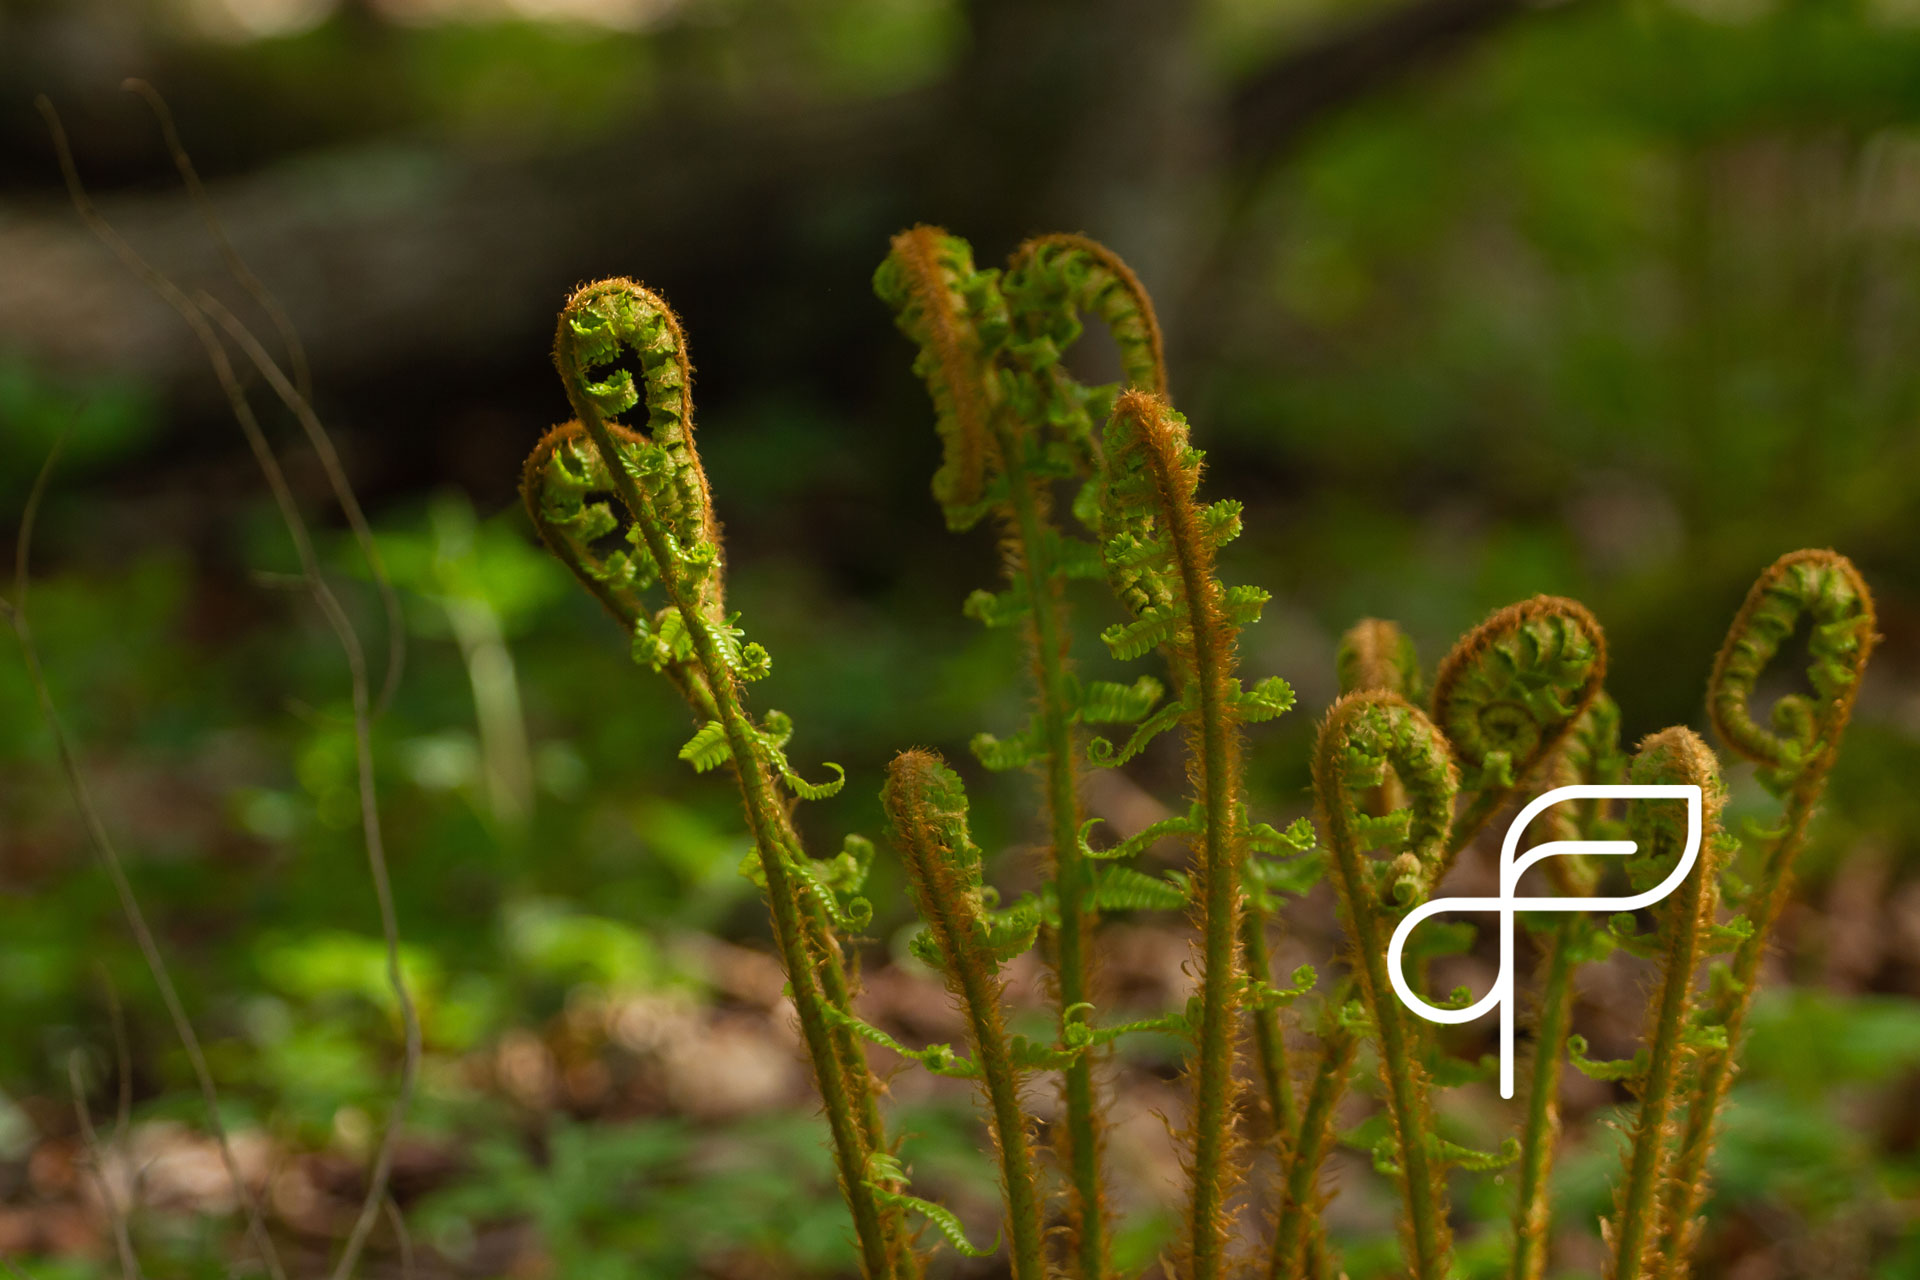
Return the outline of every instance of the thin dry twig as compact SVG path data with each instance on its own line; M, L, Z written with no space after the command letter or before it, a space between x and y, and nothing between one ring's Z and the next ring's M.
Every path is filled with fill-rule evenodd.
M28 676L90 841L109 878L126 921L160 994L174 1029L186 1053L202 1097L207 1122L247 1218L248 1232L274 1280L285 1280L285 1274L264 1223L258 1201L242 1174L218 1110L218 1097L206 1057L154 937L135 896L115 846L94 803L72 743L60 721L31 631L26 610L31 539L38 510L61 449L58 440L37 476L23 512L17 543L13 600L0 599L0 612L6 616L21 646Z
M141 1280L142 1274L130 1237L128 1219L108 1176L97 1134L87 1107L85 1090L80 1068L81 1054L77 1051L69 1057L69 1079L75 1112L90 1170L107 1212L114 1237L123 1280Z
M47 123L72 202L85 225L121 262L179 314L201 344L276 503L294 546L308 592L339 642L349 668L362 833L385 941L387 978L401 1016L404 1045L401 1078L369 1180L367 1194L332 1279L346 1280L354 1269L381 1208L398 1143L414 1096L421 1050L421 1029L401 964L399 933L376 797L371 738L373 709L362 644L339 600L323 576L309 530L223 345L203 308L138 253L97 211L81 182L63 126L50 101L42 94L35 102ZM275 1280L285 1280L262 1225L257 1233ZM243 1189L252 1225L259 1220L258 1208L249 1190ZM229 1162L230 1171L238 1181L237 1169ZM212 1090L209 1077L202 1090Z
M386 1198L385 1205L391 1227L394 1231L401 1257L401 1270L402 1280L414 1280L416 1269L413 1241L402 1212L390 1193Z
M389 645L386 669L372 716L377 720L391 704L405 663L405 629L397 596L374 537L329 434L312 409L313 391L309 361L295 326L276 297L255 274L231 242L190 157L179 138L171 109L156 89L142 78L129 78L122 87L143 97L158 119L166 148L230 275L270 319L285 347L292 374L290 382L246 328L219 307L217 314L300 423L321 465L370 571L382 602ZM204 292L199 296L203 306L212 300Z

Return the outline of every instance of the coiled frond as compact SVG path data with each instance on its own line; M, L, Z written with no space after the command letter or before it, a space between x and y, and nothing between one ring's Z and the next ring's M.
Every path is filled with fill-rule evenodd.
M1409 1265L1416 1280L1445 1280L1452 1262L1441 1161L1427 1143L1434 1124L1418 1035L1391 988L1386 968L1386 943L1395 919L1428 896L1447 852L1458 777L1446 739L1420 711L1395 693L1372 691L1346 695L1334 704L1321 728L1313 761L1314 784L1333 877L1350 933L1352 964L1367 1015L1375 1028L1395 1159L1393 1163L1405 1202L1404 1234ZM1384 782L1390 770L1405 791L1408 807L1377 818L1362 809L1365 796ZM1398 850L1386 859L1366 857L1368 849Z
M1828 769L1850 716L1864 670L1877 638L1872 594L1850 561L1831 551L1809 550L1790 553L1774 563L1755 583L1730 628L1710 676L1708 706L1715 730L1727 746L1760 766L1762 781L1780 795L1806 773ZM1767 729L1754 720L1750 707L1755 683L1803 618L1809 623L1807 676L1815 696L1787 695L1773 704Z
M1461 848L1551 754L1601 690L1607 664L1604 634L1590 612L1577 602L1560 597L1538 596L1499 610L1461 639L1438 667L1432 692L1433 720L1443 729L1464 772L1461 788L1474 798L1453 832L1453 852Z
M646 517L659 523L677 560L697 584L704 611L716 619L723 614L721 546L707 481L693 440L692 369L678 318L660 297L630 279L615 278L584 285L570 297L560 317L553 356L578 421L586 425L611 469L616 456L646 500ZM619 416L638 408L646 415L640 424L621 423ZM640 377L620 364L623 359L636 363ZM626 427L617 438L609 428Z
M1167 379L1162 336L1150 298L1132 270L1107 247L1079 234L1050 234L1027 240L1014 253L1001 283L1015 332L1009 354L1019 375L1009 380L1010 394L1023 420L1036 426L1059 451L1089 468L1094 454L1094 428L1108 417L1116 390L1134 389L1167 395ZM1063 357L1084 332L1083 315L1104 323L1116 344L1122 368L1122 387L1084 385L1067 372Z

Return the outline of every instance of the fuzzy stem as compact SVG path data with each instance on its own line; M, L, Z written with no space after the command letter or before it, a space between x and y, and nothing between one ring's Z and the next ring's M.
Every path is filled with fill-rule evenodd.
M1334 1141L1334 1112L1345 1093L1350 1070L1358 1045L1358 1036L1335 1023L1322 1032L1322 1054L1302 1114L1297 1137L1287 1151L1283 1171L1282 1197L1268 1273L1270 1280L1293 1280L1304 1275L1324 1275L1324 1259L1317 1258L1320 1222L1319 1174Z
M1283 1147L1293 1142L1297 1124L1285 1043L1277 1009L1257 1006L1249 1013L1256 1053L1256 1062L1275 1133ZM1257 981L1271 981L1271 961L1265 931L1266 915L1251 906L1243 906L1240 922L1241 943L1246 971Z
M1034 675L1045 747L1044 788L1059 916L1053 962L1061 1008L1071 1008L1090 999L1088 943L1093 921L1086 903L1093 884L1080 848L1080 813L1071 722L1072 692L1066 652L1065 602L1060 597L1057 579L1042 559L1046 543L1040 499L1031 480L1012 471L1010 463L1009 486L1020 546L1019 560L1032 606L1030 618ZM1059 1138L1060 1155L1072 1186L1074 1262L1081 1280L1101 1280L1107 1269L1106 1225L1100 1181L1100 1141L1091 1056L1083 1053L1061 1071L1066 1114ZM1011 459L1019 444L1001 430L1003 455Z
M1555 1142L1559 1132L1558 1095L1563 1061L1561 1051L1570 1027L1574 960L1570 921L1556 918L1545 941L1535 1040L1535 1054L1529 1079L1525 1120L1521 1136L1517 1194L1514 1215L1515 1245L1512 1272L1513 1280L1541 1280L1545 1273L1550 1242L1550 1178Z
M988 1102L994 1138L999 1152L1013 1280L1046 1280L1042 1248L1042 1216L1026 1116L1019 1103L1019 1082L1000 1007L1003 994L995 960L983 944L987 926L981 916L979 891L959 869L968 861L977 875L978 853L967 843L963 822L955 823L954 812L964 813L958 781L932 753L911 750L898 756L889 771L885 802L918 908L941 948L946 975L966 1014L975 1061Z
M731 751L745 814L765 878L776 942L787 970L792 996L829 1122L839 1175L853 1219L868 1280L896 1274L888 1223L866 1182L866 1157L872 1149L861 1099L867 1081L848 1078L845 1060L828 1021L815 958L807 944L808 928L786 866L782 810L750 722L738 698L734 674L722 659L704 619L703 601L685 578L662 525L621 458L604 417L592 398L579 390L584 375L565 339L565 324L555 357L575 412L599 452L615 490L638 526L667 599L680 613Z
M1189 457L1183 430L1161 397L1131 390L1117 401L1113 420L1138 448L1158 524L1172 558L1187 619L1189 721L1191 772L1205 818L1198 868L1202 965L1195 1044L1190 1230L1192 1280L1214 1280L1226 1270L1226 1201L1236 1178L1228 1157L1233 1140L1235 1025L1237 1021L1239 874L1242 851L1238 828L1240 775L1238 730L1230 703L1238 682L1233 675L1233 631L1225 616L1222 588L1213 571L1212 548L1200 530L1193 494L1199 465Z
M1634 782L1686 782L1703 788L1700 863L1682 882L1663 908L1666 949L1662 958L1660 995L1646 1037L1650 1058L1640 1089L1641 1098L1627 1170L1609 1235L1614 1249L1612 1280L1641 1280L1660 1229L1660 1193L1671 1151L1669 1127L1686 1050L1685 1037L1702 930L1712 917L1714 871L1712 851L1720 796L1718 771L1711 751L1690 730L1675 727L1648 738L1636 755L1631 775ZM1649 822L1640 838L1643 853L1660 858L1672 851L1672 825Z
M1664 1186L1657 1272L1660 1277L1685 1277L1692 1243L1692 1225L1704 1201L1709 1182L1707 1162L1712 1149L1715 1125L1737 1068L1733 1054L1741 1040L1769 934L1789 894L1791 880L1785 873L1803 843L1820 786L1797 786L1790 795L1783 833L1771 848L1752 933L1737 946L1732 968L1734 997L1723 1013L1727 1048L1704 1051L1698 1069L1698 1077L1670 1181Z

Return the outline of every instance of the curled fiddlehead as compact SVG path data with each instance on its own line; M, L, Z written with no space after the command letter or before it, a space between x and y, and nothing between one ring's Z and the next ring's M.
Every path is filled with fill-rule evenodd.
M1551 754L1602 689L1606 664L1605 638L1592 614L1576 601L1558 597L1538 596L1499 610L1461 639L1437 669L1432 696L1432 719L1445 732L1465 772L1461 788L1473 798L1455 826L1445 865Z
M883 799L914 902L939 950L948 987L962 1004L999 1155L1013 1276L1018 1280L1044 1280L1041 1240L1042 1224L1028 1122L1019 1100L1020 1081L1002 1015L1002 984L983 897L980 852L968 835L966 798L959 779L932 753L912 750L897 756L890 767Z
M1831 551L1806 550L1784 555L1757 580L1730 628L1710 678L1708 706L1715 730L1730 748L1761 766L1761 779L1777 794L1787 794L1798 785L1819 786L1837 754L1876 637L1872 595L1850 560ZM1750 709L1755 683L1804 616L1810 626L1808 678L1815 696L1790 695L1777 700L1770 715L1771 730L1755 722Z
M1725 798L1716 758L1693 731L1677 726L1652 735L1641 744L1629 767L1629 781L1638 784L1685 784L1701 788L1699 863L1655 909L1660 953L1659 991L1649 1010L1645 1070L1632 1081L1640 1096L1624 1180L1617 1188L1615 1214L1604 1231L1613 1247L1612 1280L1640 1280L1647 1272L1660 1227L1660 1194L1673 1148L1672 1123L1683 1066L1695 1047L1688 1038L1695 968L1703 952L1703 937L1714 921L1716 868L1724 852L1718 833L1718 817ZM1675 869L1689 838L1687 806L1668 801L1640 799L1629 806L1629 826L1639 850L1628 866L1628 876L1637 892L1651 889Z
M651 576L651 561L626 549L602 550L598 545L621 528L613 507L613 486L597 449L580 423L571 422L555 427L543 436L524 464L521 487L524 504L544 544L638 644L636 656L669 677L705 723L717 717L711 693L690 653L676 654L672 646L660 647L653 642L678 620L670 606L653 613L648 607L643 591ZM632 448L640 443L628 429L609 424L609 434L622 446Z
M1313 761L1314 786L1333 879L1350 931L1351 961L1367 1015L1378 1038L1380 1068L1391 1129L1392 1154L1389 1162L1401 1184L1405 1206L1404 1235L1410 1269L1416 1280L1442 1280L1450 1271L1451 1243L1440 1153L1432 1141L1433 1117L1419 1037L1392 990L1386 967L1386 943L1395 919L1429 895L1446 854L1458 779L1446 739L1420 711L1394 693L1374 691L1348 694L1335 703L1320 731ZM1390 772L1406 791L1407 807L1379 817L1365 812L1364 799ZM1400 851L1389 859L1369 858L1366 851L1383 845Z
M1187 1239L1192 1274L1200 1280L1216 1278L1225 1266L1226 1201L1239 1176L1233 1144L1235 1022L1240 1001L1239 956L1240 873L1246 849L1240 752L1240 725L1291 705L1291 692L1277 681L1245 691L1234 670L1238 629L1256 619L1267 593L1247 588L1224 588L1214 570L1215 549L1239 532L1239 503L1226 501L1202 506L1196 499L1203 456L1191 446L1185 421L1158 395L1130 390L1119 398L1107 426L1099 508L1108 581L1134 619L1107 629L1102 638L1116 657L1127 658L1157 647L1166 658L1177 688L1177 714L1188 730L1191 778L1196 792L1196 922L1201 940L1201 989L1192 1015L1194 1103L1190 1140L1191 1200Z
M522 485L537 528L558 556L631 633L636 657L674 678L704 723L680 754L699 770L730 762L737 781L794 1003L832 1132L836 1162L869 1280L916 1275L917 1263L905 1246L898 1208L884 1202L870 1175L871 1157L888 1151L864 1051L848 1028L851 987L832 928L840 911L828 876L802 850L775 779L801 799L831 794L839 783L810 784L791 769L783 752L792 724L772 711L757 722L744 707L744 684L765 674L770 660L762 646L748 642L725 611L718 526L692 435L691 370L679 322L661 298L628 279L592 283L573 293L560 316L553 357L577 419L544 437L527 464ZM622 530L602 494L609 490L626 510L625 549L601 553L595 547ZM646 415L637 427L617 417L638 408ZM656 611L645 602L649 591L663 602Z
M1734 1059L1768 940L1790 890L1790 875L1842 741L1877 636L1873 595L1849 559L1829 550L1801 550L1782 556L1757 579L1732 624L1709 679L1708 708L1715 730L1728 747L1755 763L1760 781L1784 801L1781 822L1769 838L1757 880L1742 903L1746 930L1718 995L1704 1015L1720 1043L1703 1051L1672 1178L1665 1191L1659 1274L1676 1277L1685 1275L1707 1182L1706 1164L1716 1120L1735 1069ZM1763 728L1750 709L1756 682L1803 619L1808 623L1808 680L1814 696L1789 695L1776 702Z

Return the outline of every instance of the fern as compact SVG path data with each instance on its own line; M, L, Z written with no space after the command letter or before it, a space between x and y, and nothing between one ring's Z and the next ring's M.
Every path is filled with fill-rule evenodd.
M1326 1239L1324 1169L1336 1139L1357 1147L1399 1188L1405 1269L1416 1280L1444 1280L1455 1272L1446 1179L1514 1167L1514 1280L1540 1280L1552 1240L1549 1191L1564 1066L1635 1092L1631 1137L1606 1232L1616 1280L1683 1276L1713 1139L1762 956L1875 641L1872 598L1849 562L1829 551L1785 556L1757 582L1715 665L1708 706L1722 740L1751 760L1784 806L1747 885L1728 864L1733 842L1712 832L1721 794L1714 754L1685 728L1649 736L1630 765L1634 781L1692 781L1709 800L1701 868L1643 922L1522 914L1537 947L1536 1044L1516 1129L1482 1151L1442 1135L1437 1097L1499 1065L1447 1055L1392 993L1386 942L1499 810L1535 789L1626 777L1600 624L1576 601L1541 596L1497 611L1454 646L1425 690L1415 646L1393 623L1368 618L1345 634L1336 660L1342 693L1321 724L1313 755L1315 821L1256 822L1244 797L1243 730L1295 709L1295 690L1279 676L1243 684L1235 651L1270 597L1260 586L1223 584L1214 561L1248 519L1235 499L1200 500L1203 457L1168 400L1161 335L1140 282L1111 253L1080 236L1045 236L1021 246L1004 273L976 268L965 242L925 226L898 236L874 283L916 349L943 451L932 490L954 530L996 525L1007 577L966 599L967 616L1021 633L1033 713L1024 726L974 736L973 755L988 770L1030 770L1039 781L1049 858L1037 889L1004 907L984 876L959 777L928 751L900 755L882 796L921 928L907 946L944 976L967 1025L967 1046L911 1046L856 1016L840 937L869 927L871 845L853 836L833 858L808 857L793 827L792 804L836 794L846 774L808 779L789 761L790 718L749 709L747 691L772 662L725 605L725 561L693 438L684 339L665 303L628 280L587 286L564 312L555 356L577 417L540 438L522 484L539 535L629 635L636 662L670 678L689 702L695 729L679 754L696 771L733 773L755 847L743 870L766 894L868 1280L910 1280L923 1265L906 1217L969 1257L1005 1247L1016 1278L1111 1274L1095 1062L1124 1036L1166 1034L1185 1046L1187 1202L1177 1273L1212 1280L1253 1263L1230 1246L1250 1138L1272 1145L1274 1223L1259 1266L1269 1276L1333 1280L1342 1270ZM883 1125L866 1045L981 1090L1003 1195L999 1240L978 1248L951 1211L913 1194ZM1133 1020L1102 1019L1092 997L1095 930L1104 913L1179 911L1196 925L1198 988L1184 1008ZM1123 768L1173 728L1183 729L1192 791L1170 815L1120 840L1099 839L1078 798L1084 768ZM1572 1023L1578 968L1617 949L1654 960L1659 973L1642 1049L1623 1061L1595 1061ZM1269 915L1326 876L1349 937L1345 973L1271 974ZM1626 877L1642 887L1664 876L1680 835L1654 804L1619 813L1582 801L1550 811L1557 840L1634 835ZM1074 669L1069 586L1101 579L1126 613L1099 636L1116 661L1159 656L1165 675L1085 681ZM1007 1030L1002 969L1038 946L1052 970L1057 1030L1049 1036ZM1811 622L1810 696L1783 699L1762 722L1748 706L1759 677L1803 617ZM1119 344L1125 386L1083 386L1062 361L1091 318ZM1060 1178L1045 1178L1023 1094L1042 1075L1058 1076L1063 1104L1048 1127ZM1474 925L1454 920L1417 930L1406 950L1411 969L1474 946ZM1381 1110L1346 1134L1335 1121L1363 1062L1377 1081ZM1556 893L1590 895L1599 872L1576 856L1546 861ZM1156 873L1133 861L1168 838L1192 847L1188 866ZM1236 1044L1246 1031L1262 1106L1239 1105ZM1290 1026L1316 1043L1297 1073L1288 1056ZM1732 953L1701 988L1694 973L1717 953ZM1743 914L1716 918L1723 896Z

